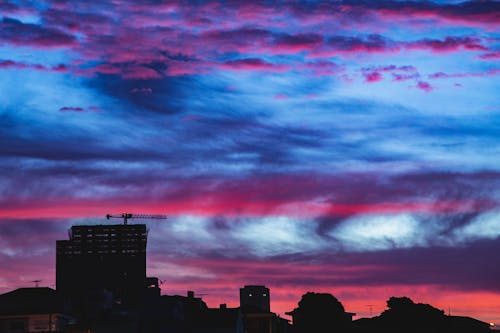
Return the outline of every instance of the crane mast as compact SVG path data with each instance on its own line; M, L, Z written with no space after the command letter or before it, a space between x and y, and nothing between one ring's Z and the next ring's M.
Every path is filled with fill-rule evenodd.
M109 221L110 218L122 218L123 220L124 225L127 225L129 219L137 218L150 219L167 219L167 215L153 214L139 214L127 213L123 213L121 214L107 214L106 217Z

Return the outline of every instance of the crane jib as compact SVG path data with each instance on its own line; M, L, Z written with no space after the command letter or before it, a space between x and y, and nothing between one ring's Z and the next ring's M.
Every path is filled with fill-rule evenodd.
M153 219L167 219L168 215L152 214L139 214L127 213L123 213L121 214L107 214L106 217L107 219L114 218L122 218L125 225L127 224L129 218L130 219L134 218Z

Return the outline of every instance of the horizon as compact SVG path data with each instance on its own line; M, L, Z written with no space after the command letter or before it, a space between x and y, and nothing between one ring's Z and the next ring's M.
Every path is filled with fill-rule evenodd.
M500 324L500 162L500 1L369 1L357 0L319 1L146 1L0 0L0 293L38 281L55 285L55 240L64 238L70 225L105 221L106 213L167 214L168 220L143 220L153 230L148 241L147 273L164 281L162 292L182 295L193 289L211 306L237 304L237 289L246 284L265 284L271 291L272 310L279 314L292 310L306 291L332 293L348 310L362 316L382 312L390 296L406 296L455 314Z

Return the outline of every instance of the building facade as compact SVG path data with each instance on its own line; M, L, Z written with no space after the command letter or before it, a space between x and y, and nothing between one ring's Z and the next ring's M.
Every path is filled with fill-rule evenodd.
M146 257L147 229L145 224L121 224L117 225L83 225L73 226L69 231L69 239L56 241L56 288L63 298L71 303L72 310L85 316L91 313L96 304L104 304L100 298L107 298L111 295L113 306L121 306L129 309L138 306L143 294L146 282Z
M270 312L270 293L268 288L264 286L260 285L246 285L242 288L240 288L240 307L244 310L249 310L253 312Z

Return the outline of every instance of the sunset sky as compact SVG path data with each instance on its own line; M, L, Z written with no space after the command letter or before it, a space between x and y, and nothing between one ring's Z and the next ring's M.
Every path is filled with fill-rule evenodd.
M238 306L239 288L246 284L264 284L271 289L271 310L281 315L293 309L306 291L333 293L358 318L381 313L389 296L408 296L416 302L428 303L456 315L468 315L489 322L500 322L500 1L492 1L286 1L129 1L125 0L45 1L0 1L0 292L34 285L33 280L42 279L41 285L55 287L55 240L67 238L67 229L76 224L121 223L103 216L124 212L169 215L168 220L134 220L149 225L147 274L162 279L162 294L183 294L192 289L214 308L221 303Z

